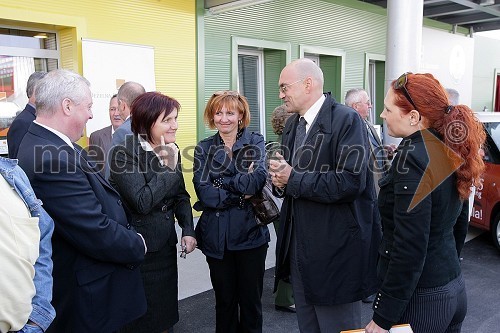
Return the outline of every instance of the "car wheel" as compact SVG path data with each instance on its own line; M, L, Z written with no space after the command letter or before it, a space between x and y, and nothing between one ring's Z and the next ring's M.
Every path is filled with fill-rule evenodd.
M490 228L491 233L493 241L497 248L498 249L500 250L500 213L498 214L497 214L495 218L492 222Z

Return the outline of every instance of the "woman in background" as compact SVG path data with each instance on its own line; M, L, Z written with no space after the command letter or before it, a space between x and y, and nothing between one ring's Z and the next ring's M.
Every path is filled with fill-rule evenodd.
M216 302L216 333L231 333L262 332L262 305L261 300L267 250L270 238L267 226L258 225L249 198L264 188L267 175L265 164L265 149L263 135L248 131L247 127L250 122L250 110L246 98L234 91L221 91L212 95L205 108L204 119L211 129L218 129L217 133L199 142L195 150L194 171L194 186L199 200L195 205L195 209L203 211L196 228L197 239L209 265L211 281L215 292Z
M131 224L144 238L147 248L145 259L140 267L147 301L147 311L145 315L123 328L119 332L148 333L173 332L173 325L179 321L178 306L178 283L175 217L182 229L181 248L184 255L193 251L196 247L190 198L186 190L181 167L181 160L178 148L175 144L177 127L177 117L180 106L176 100L157 92L148 92L136 98L131 106L132 119L131 128L134 135L127 137L124 146L116 146L111 153L112 160L110 181L124 199L132 214Z
M415 333L430 333L459 332L467 311L467 296L458 258L466 235L454 235L454 226L467 225L467 205L462 203L469 197L471 184L477 185L484 168L484 164L478 152L485 139L484 129L474 116L472 110L464 105L450 105L446 92L439 82L430 74L416 74L406 73L393 82L384 100L385 108L380 117L386 121L389 135L402 139L388 174L379 181L380 191L378 201L383 227L383 238L379 251L378 276L382 282L373 304L373 318L366 328L367 333L387 332L395 323L409 323ZM466 234L466 228L457 228Z
M275 309L279 311L295 313L295 302L294 302L292 286L289 279L283 279L278 282L277 288L275 294ZM268 156L273 153L274 146L280 146L281 138L286 121L293 114L287 112L284 105L280 105L274 109L271 115L271 124L274 132L277 136L276 142L270 142L266 145L266 149L268 149ZM278 217L273 223L277 235L279 233L280 221ZM268 178L268 182L271 182L270 178Z

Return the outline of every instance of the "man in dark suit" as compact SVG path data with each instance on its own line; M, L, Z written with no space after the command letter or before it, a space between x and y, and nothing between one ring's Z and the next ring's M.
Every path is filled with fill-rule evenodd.
M126 135L132 134L131 127L130 111L130 107L133 101L141 94L145 93L145 89L141 84L131 81L130 81L123 84L119 89L117 94L118 104L118 108L120 115L124 122L116 131L113 137L112 142L112 146L122 144L125 140Z
M382 144L381 140L372 123L368 120L369 116L369 112L372 106L368 93L364 90L359 88L355 88L347 91L345 98L345 104L348 106L353 108L361 117L365 123L371 151L369 168L372 172L374 178L376 193L378 197L379 190L378 181L384 174L388 170L389 164L384 146ZM374 300L371 298L363 301L368 303Z
M371 107L372 109L372 104L367 92L363 89L355 88L347 91L345 98L345 104L355 110L365 122L367 134L370 145L370 158L369 169L373 175L377 198L380 189L378 182L382 177L388 171L389 165L386 152L379 136L372 123L368 120ZM375 294L362 298L362 302L367 303L372 303L375 298Z
M88 80L75 73L65 70L56 70L48 73L37 85L37 116L21 143L18 156L20 165L28 176L36 194L44 203L44 207L54 220L55 228L52 240L53 250L53 302L57 315L47 332L51 333L68 332L79 333L98 332L107 333L116 331L125 324L142 315L147 310L142 281L137 266L143 260L146 249L142 236L136 233L131 227L119 195L86 159L86 153L75 143L82 135L85 124L92 116L92 99Z
M117 94L118 106L118 110L121 117L124 122L115 132L112 138L112 141L110 149L114 146L124 144L126 136L132 135L131 124L131 111L130 107L133 101L141 94L145 93L145 89L141 84L131 81L130 81L123 84L119 89ZM109 166L111 161L107 161L105 168L105 178L108 179L110 174ZM109 150L108 155L109 157Z
M272 180L276 191L284 195L277 245L276 282L290 274L293 289L300 332L335 332L361 327L361 299L376 292L377 281L375 272L378 246L381 238L380 225L376 218L375 193L373 179L367 168L369 154L368 141L364 123L355 111L336 102L330 93L323 94L323 74L320 68L309 59L299 59L289 64L282 70L279 81L280 96L288 112L296 113L288 119L282 137L284 155L278 154L270 162Z
M88 154L90 159L96 163L96 167L103 176L105 175L105 164L107 160L108 153L110 149L113 135L117 128L123 124L123 121L118 110L118 100L116 94L111 97L109 105L109 116L111 123L111 125L95 131L96 132L91 133L89 140Z
M35 90L37 82L45 76L48 72L35 72L30 75L27 84L26 91L28 98L28 102L22 112L18 114L10 126L7 134L8 152L9 158L13 159L17 158L19 146L30 125L35 118L35 112L36 92Z

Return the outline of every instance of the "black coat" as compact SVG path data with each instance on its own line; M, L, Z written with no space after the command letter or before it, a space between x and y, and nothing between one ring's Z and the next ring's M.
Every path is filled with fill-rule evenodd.
M381 233L375 205L376 201L373 177L367 167L369 152L366 127L359 115L352 109L338 103L328 94L315 120L309 129L304 146L305 151L300 157L297 165L292 165L290 153L292 149L299 116L295 115L289 118L284 129L282 141L285 160L294 167L287 185L281 214L277 245L276 282L290 274L289 251L291 233L295 232L297 244L297 262L302 279L307 303L315 305L329 305L347 303L359 300L373 293L378 285L375 275L376 259Z
M233 158L229 160L218 133L200 142L195 149L194 172L193 182L199 200L195 205L195 209L203 212L196 226L196 232L198 244L204 255L219 259L223 258L225 247L229 250L241 250L257 248L270 241L269 228L257 224L251 203L247 200L243 200L240 207L240 196L244 194L254 194L262 190L265 184L267 175L265 163L265 148L263 136L256 133L251 133L244 129L242 135L233 145ZM214 185L215 179L223 179L220 188ZM248 168L253 161L255 170L248 174Z
M9 128L7 135L8 150L8 154L9 158L13 159L17 158L19 147L24 136L27 132L29 127L36 117L35 108L28 103L23 111L19 114L16 117Z
M149 252L155 252L163 248L166 244L175 245L177 241L174 220L174 213L182 230L182 236L195 236L190 198L185 186L183 175L181 169L181 159L179 154L177 167L175 171L161 165L159 159L153 151L145 151L141 146L137 136L126 136L124 146L116 146L112 149L110 159L110 182L123 197L132 214L131 224L145 239Z
M33 122L21 143L18 155L20 165L26 173L38 198L44 202L44 207L54 220L55 228L52 240L53 252L53 304L57 315L47 332L70 332L79 333L98 332L105 333L114 332L127 323L142 315L146 310L146 303L141 276L137 266L144 258L144 246L142 240L128 223L128 219L120 196L104 178L89 166L86 161L58 136Z
M374 320L379 326L388 329L399 320L416 288L429 288L443 286L460 275L460 268L458 252L463 245L467 231L467 220L468 205L462 203L459 197L454 173L446 173L449 162L446 151L442 150L444 144L427 130L423 132L418 131L402 140L387 176L381 179L380 184L379 206L384 230L382 242L379 251L378 276L382 282L381 288L377 294L374 305ZM411 209L410 204L415 199L420 200L415 207ZM433 158L429 170L429 155ZM425 144L421 133L425 133ZM453 226L457 226L455 236Z

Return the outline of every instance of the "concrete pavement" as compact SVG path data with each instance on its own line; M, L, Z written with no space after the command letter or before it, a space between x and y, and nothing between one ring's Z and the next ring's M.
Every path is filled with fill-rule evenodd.
M468 295L468 313L462 329L462 333L487 333L500 332L500 252L493 245L487 233L482 234L476 229L471 229L463 253L462 268L466 283ZM208 269L204 256L197 250L185 259L179 259L179 301L180 321L173 329L177 332L190 333L188 332L204 333L215 332L215 305L214 294L211 286ZM275 236L274 229L270 225L270 230L272 237L266 263L266 271L264 279L263 306L263 313L264 321L263 332L281 333L279 332L292 333L299 332L295 314L279 312L274 309L272 290L273 285ZM370 321L372 313L370 304L362 304L362 321L365 325Z

